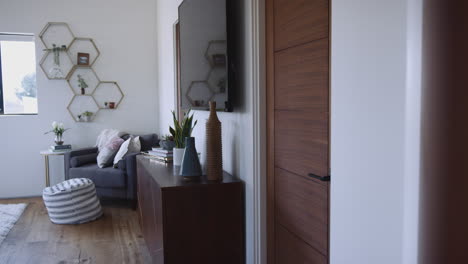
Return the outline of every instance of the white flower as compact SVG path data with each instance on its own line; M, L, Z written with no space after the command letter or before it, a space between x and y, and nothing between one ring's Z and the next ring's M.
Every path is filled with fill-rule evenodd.
M59 124L55 121L53 121L52 125L53 129L56 129L58 125Z
M64 124L63 123L59 123L58 127L62 129L64 129Z

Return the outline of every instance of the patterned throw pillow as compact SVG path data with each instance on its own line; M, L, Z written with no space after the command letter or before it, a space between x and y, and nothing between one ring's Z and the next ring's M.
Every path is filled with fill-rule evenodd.
M116 154L119 150L120 146L124 143L124 140L119 137L114 137L106 144L98 154L97 159L97 163L99 168L102 168L107 167L112 165L112 162Z

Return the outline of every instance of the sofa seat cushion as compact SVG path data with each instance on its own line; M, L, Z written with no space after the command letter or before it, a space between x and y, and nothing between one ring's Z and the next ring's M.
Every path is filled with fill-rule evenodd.
M87 178L91 179L94 183L96 187L107 188L126 188L126 176L125 172L119 169L115 169L112 167L103 168L99 168L97 164L87 164L80 167L74 168L70 168L69 173L69 178Z

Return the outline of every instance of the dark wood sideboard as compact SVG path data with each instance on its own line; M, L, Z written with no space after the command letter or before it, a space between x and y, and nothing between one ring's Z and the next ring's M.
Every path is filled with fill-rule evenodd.
M242 181L225 172L222 182L208 182L203 176L199 182L190 182L175 174L172 164L163 164L152 160L140 154L137 158L137 179L138 207L142 232L154 263L163 264L212 264L234 264L245 263L244 228L244 189Z

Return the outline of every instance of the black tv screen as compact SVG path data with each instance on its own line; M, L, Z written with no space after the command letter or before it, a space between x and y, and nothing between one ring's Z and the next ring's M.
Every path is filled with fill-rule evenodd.
M209 101L215 101L218 110L228 111L232 111L232 94L234 87L232 87L234 78L233 73L233 66L230 62L230 56L233 52L232 35L228 27L229 23L232 23L228 5L229 0L184 0L179 7L180 76L179 84L180 86L180 109L208 110L209 106Z

